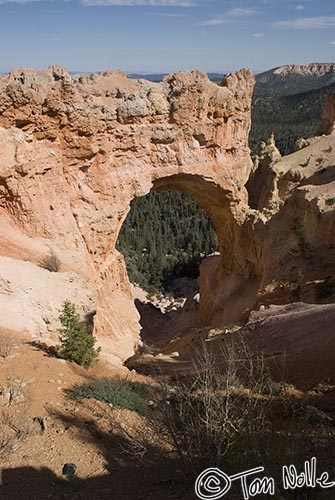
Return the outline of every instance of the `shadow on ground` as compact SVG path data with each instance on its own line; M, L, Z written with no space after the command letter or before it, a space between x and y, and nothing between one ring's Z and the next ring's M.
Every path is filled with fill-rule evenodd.
M153 446L147 447L145 455L141 453L130 452L129 441L112 433L103 432L94 421L90 422L88 430L87 422L62 413L57 415L67 425L76 426L81 438L93 443L99 446L106 460L106 474L83 479L74 477L70 481L61 476L61 469L58 476L48 468L23 467L12 469L3 468L1 476L0 497L9 500L108 500L144 500L148 499L163 500L179 499L190 500L195 498L193 491L193 483L185 479L176 460L162 455L161 451Z

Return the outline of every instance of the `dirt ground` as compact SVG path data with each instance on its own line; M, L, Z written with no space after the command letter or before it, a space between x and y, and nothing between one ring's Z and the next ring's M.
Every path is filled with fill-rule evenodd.
M193 485L185 486L185 481L173 460L163 456L155 437L151 432L146 419L131 411L116 409L105 403L86 399L82 402L70 400L65 391L75 385L100 377L126 376L138 381L148 380L121 367L113 367L100 361L91 370L85 370L71 363L52 357L28 340L15 338L7 358L0 357L0 407L2 423L0 434L0 457L1 477L0 496L6 500L87 499L159 499L182 498L193 498ZM61 474L65 463L74 463L77 468L75 477L69 480ZM144 435L146 444L144 449L137 443L143 441Z

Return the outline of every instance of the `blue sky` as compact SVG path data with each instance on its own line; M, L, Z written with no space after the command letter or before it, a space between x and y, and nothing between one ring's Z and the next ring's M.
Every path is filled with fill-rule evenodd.
M42 69L53 64L61 64L71 71L99 71L119 68L129 72L169 72L183 69L190 70L197 68L207 71L218 72L234 71L242 67L249 67L257 72L288 63L335 62L335 0L102 0L0 0L0 45L1 49L0 72L6 72L17 67L31 67Z

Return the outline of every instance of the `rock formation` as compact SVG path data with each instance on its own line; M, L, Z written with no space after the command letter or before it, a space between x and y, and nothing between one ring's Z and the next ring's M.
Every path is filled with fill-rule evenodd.
M320 128L320 134L327 134L335 133L335 93L327 95L326 102L324 108L322 120Z
M130 80L120 71L73 78L61 67L52 67L44 71L16 70L0 79L0 255L42 266L50 254L57 258L59 272L75 272L97 291L95 331L104 352L123 359L132 354L139 332L138 316L130 298L129 284L122 256L114 249L118 234L134 197L146 195L150 190L177 189L193 196L212 218L220 241L223 274L230 274L233 269L242 269L245 275L254 274L245 249L240 249L241 242L240 229L246 216L247 192L244 187L252 167L248 146L248 135L250 124L250 107L254 78L248 69L226 76L220 87L209 81L206 74L199 71L169 75L160 84L139 80Z
M272 140L264 146L255 172L249 153L250 108L254 77L248 69L226 76L221 86L210 82L206 74L199 71L170 74L160 83L128 79L120 70L75 78L59 67L52 67L44 71L16 70L0 79L0 270L17 263L15 281L12 273L0 281L0 299L3 327L22 330L25 322L13 323L12 316L25 314L25 307L32 303L25 329L31 334L43 336L56 327L57 307L68 298L80 306L83 314L91 316L95 313L94 331L107 359L124 359L132 355L139 340L139 317L131 298L130 286L122 256L114 249L119 232L133 199L155 190L179 190L193 196L211 217L218 235L220 254L206 259L201 267L199 306L189 309L183 324L188 326L229 324L259 303L275 301L285 303L296 299L315 301L315 284L335 271L335 178L334 165L335 135L324 136L288 157L280 158ZM328 99L326 115L332 122L334 115L334 103ZM32 287L26 285L35 268L38 278ZM55 286L59 293L51 293Z
M239 231L240 243L239 255L235 261L236 268L227 274L223 264L223 255L206 258L200 267L201 317L203 324L218 326L237 321L258 304L284 304L301 300L308 303L328 303L335 302L335 294L320 297L320 288L326 287L330 280L335 283L335 136L333 132L335 105L334 100L330 95L325 104L323 123L327 122L327 135L306 140L303 148L288 156L281 158L272 137L263 145L255 162L255 167L246 185L249 192L249 210ZM244 267L238 267L243 251L245 256Z
M281 154L276 146L273 133L268 140L260 144L258 152L254 159L254 170L251 174L247 184L247 188L249 192L249 204L251 208L259 209L258 208L266 205L268 201L266 198L274 189L273 184L275 178L275 174L271 177L271 166L278 162L281 158ZM267 182L266 186L263 185ZM263 200L262 197L266 197Z

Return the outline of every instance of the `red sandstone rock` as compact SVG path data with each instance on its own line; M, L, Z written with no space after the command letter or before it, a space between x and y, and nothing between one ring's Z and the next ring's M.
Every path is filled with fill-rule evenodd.
M133 304L123 257L114 249L118 234L134 198L156 190L176 189L191 195L207 211L215 226L220 244L220 255L205 261L201 269L199 310L181 322L184 329L200 319L201 325L222 325L237 321L246 310L274 296L284 303L291 300L291 283L297 287L335 273L335 219L334 215L335 183L334 161L335 135L324 136L297 152L281 159L275 153L273 144L264 156L262 177L250 193L253 209L248 206L248 194L245 186L253 168L249 153L250 108L254 77L248 69L226 76L221 86L211 83L205 74L199 71L169 75L160 83L129 79L120 71L73 78L61 67L53 67L41 72L17 69L0 80L0 255L42 266L50 252L58 258L61 272L71 272L86 280L80 295L87 298L86 290L95 290L96 304L87 304L86 298L81 300L82 307L96 307L94 328L104 354L124 359L132 355L139 340L139 316ZM36 315L43 315L49 291L63 282L50 274L41 307L34 309ZM56 300L74 298L76 290L65 287ZM40 291L22 290L19 271L16 286L31 298L40 297ZM30 317L30 324L37 324L43 337L43 322ZM326 115L332 122L333 105L329 99ZM0 287L0 300L10 285L5 280ZM49 321L55 321L56 311L51 308ZM19 300L15 313L23 314Z

